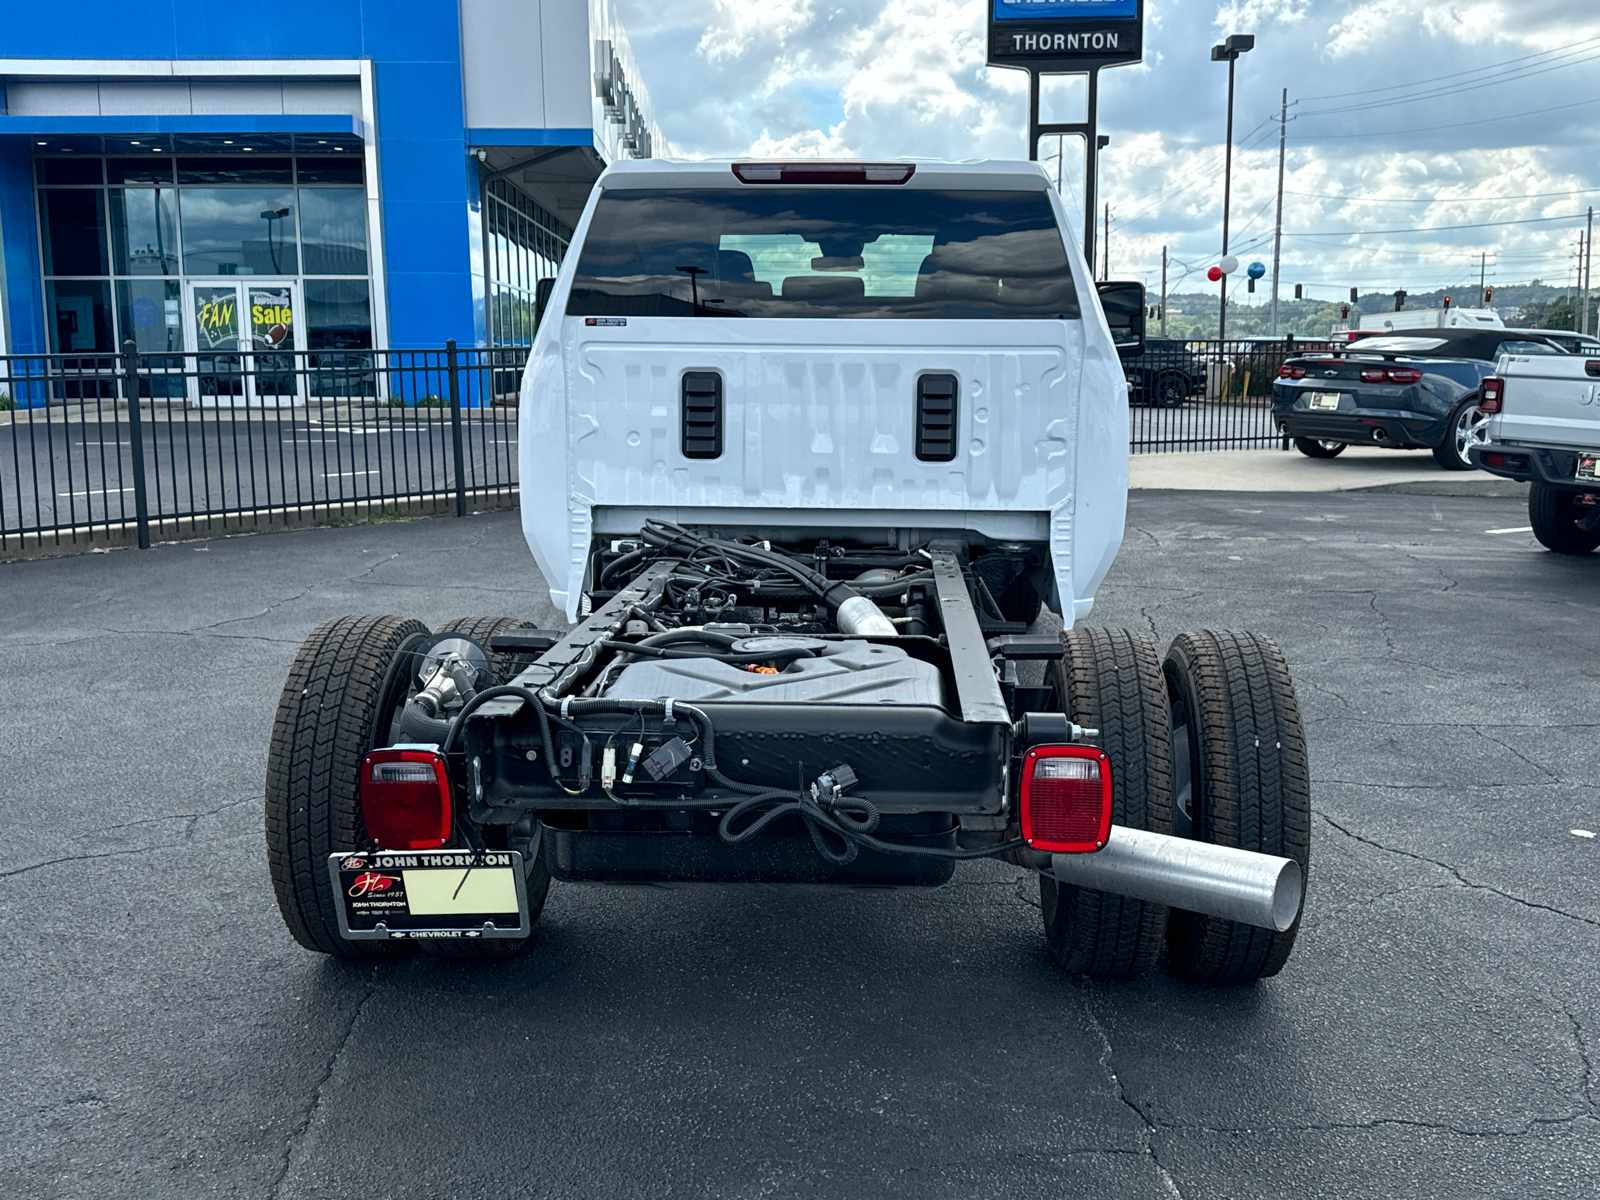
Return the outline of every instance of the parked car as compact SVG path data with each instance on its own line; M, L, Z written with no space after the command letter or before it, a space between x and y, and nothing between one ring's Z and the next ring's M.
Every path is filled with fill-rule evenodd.
M1182 341L1162 337L1147 337L1142 354L1124 358L1123 367L1130 386L1131 403L1163 407L1180 407L1194 396L1203 396L1206 388L1206 366Z
M541 946L531 932L552 881L942 885L964 859L1001 858L1037 875L1047 946L1063 969L1096 977L1128 975L1164 957L1180 975L1242 985L1282 969L1296 940L1311 833L1307 753L1287 664L1266 636L1203 630L1178 635L1163 661L1144 631L1081 628L1123 536L1128 486L1127 388L1117 357L1144 340L1142 285L1094 281L1037 163L731 163L622 160L600 175L528 356L520 403L523 533L569 629L533 631L514 618L461 618L436 631L398 616L339 617L311 633L295 659L272 727L265 798L270 872L287 928L306 949L359 961L427 945L468 958L510 958ZM1067 630L1029 635L1042 594ZM1043 682L1023 683L1021 662L1043 662Z
M1585 334L1561 330L1532 329L1527 332L1533 332L1557 345L1566 352L1600 358L1600 338Z
M1497 375L1483 381L1479 409L1488 414L1485 443L1471 449L1473 464L1493 474L1530 483L1529 516L1534 535L1547 549L1566 554L1588 554L1600 546L1600 358L1515 355L1501 359Z
M1315 458L1333 458L1353 442L1395 449L1431 449L1436 462L1446 470L1470 470L1469 450L1483 442L1486 418L1478 409L1479 388L1502 354L1562 356L1562 348L1542 332L1507 329L1442 329L1421 334L1364 338L1343 349L1289 359L1280 368L1273 389L1273 420L1303 454Z

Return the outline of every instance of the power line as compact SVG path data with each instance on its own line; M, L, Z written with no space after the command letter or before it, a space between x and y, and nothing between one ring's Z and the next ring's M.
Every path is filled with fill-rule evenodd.
M1474 120L1403 129L1320 135L1291 135L1292 139L1300 142L1360 138L1376 138L1450 129L1533 116L1600 103L1600 96L1582 101L1519 113L1479 118Z
M1503 68L1518 63L1583 46L1595 42L1600 42L1600 36L1553 50L1540 51L1480 67L1400 84L1377 87L1342 93L1326 94L1301 98L1305 100L1335 99L1357 95L1366 95L1376 92L1393 91Z
M1436 226L1406 229L1383 229L1332 231L1286 232L1284 236L1305 237L1331 237L1365 235L1409 235L1458 230L1532 224L1547 222L1582 220L1583 213L1560 216Z
M1409 203L1427 204L1438 203L1487 203L1519 199L1565 197L1591 194L1600 192L1600 188L1567 191L1515 194L1496 196L1452 196L1436 195L1429 197L1399 198L1368 197L1292 191L1286 189L1285 194L1309 198L1366 203L1390 203L1394 204Z
M1546 63L1514 68L1497 76L1492 74L1447 87L1429 88L1407 95L1319 110L1301 110L1296 117L1324 116L1389 107L1440 98L1483 87L1521 80L1600 57L1600 53L1582 53L1598 39L1591 39L1556 52L1546 52L1571 61L1550 61Z

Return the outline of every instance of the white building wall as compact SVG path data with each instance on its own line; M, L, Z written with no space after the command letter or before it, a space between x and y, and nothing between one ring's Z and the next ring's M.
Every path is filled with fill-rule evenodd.
M545 65L547 53L542 29L545 0L460 0L461 34L467 127L511 129L547 127ZM572 6L575 0L551 0L550 6Z

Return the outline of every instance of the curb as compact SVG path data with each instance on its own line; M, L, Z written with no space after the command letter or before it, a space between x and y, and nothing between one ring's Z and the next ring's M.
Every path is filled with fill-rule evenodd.
M1463 497L1527 499L1529 492L1529 484L1496 478L1481 479L1409 481L1341 489L1344 493L1357 494L1383 493L1447 497Z

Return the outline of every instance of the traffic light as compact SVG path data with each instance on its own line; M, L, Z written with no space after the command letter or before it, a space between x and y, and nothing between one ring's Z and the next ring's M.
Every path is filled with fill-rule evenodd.
M1358 290L1355 286L1350 289L1350 300L1353 305L1358 301Z
M1303 300L1303 285L1298 283L1294 285L1294 298L1297 300Z
M1484 302L1487 304L1492 302L1494 288L1491 286L1485 288L1484 295Z
M1443 299L1443 308L1447 310L1451 305L1451 298L1449 295L1445 295Z
M1394 302L1394 311L1398 312L1402 311L1407 297L1407 293L1404 289L1396 291Z
M1341 320L1348 320L1350 315L1351 310L1349 305L1343 305L1340 309L1340 314Z
M1247 292L1254 294L1256 281L1254 277L1247 277Z

